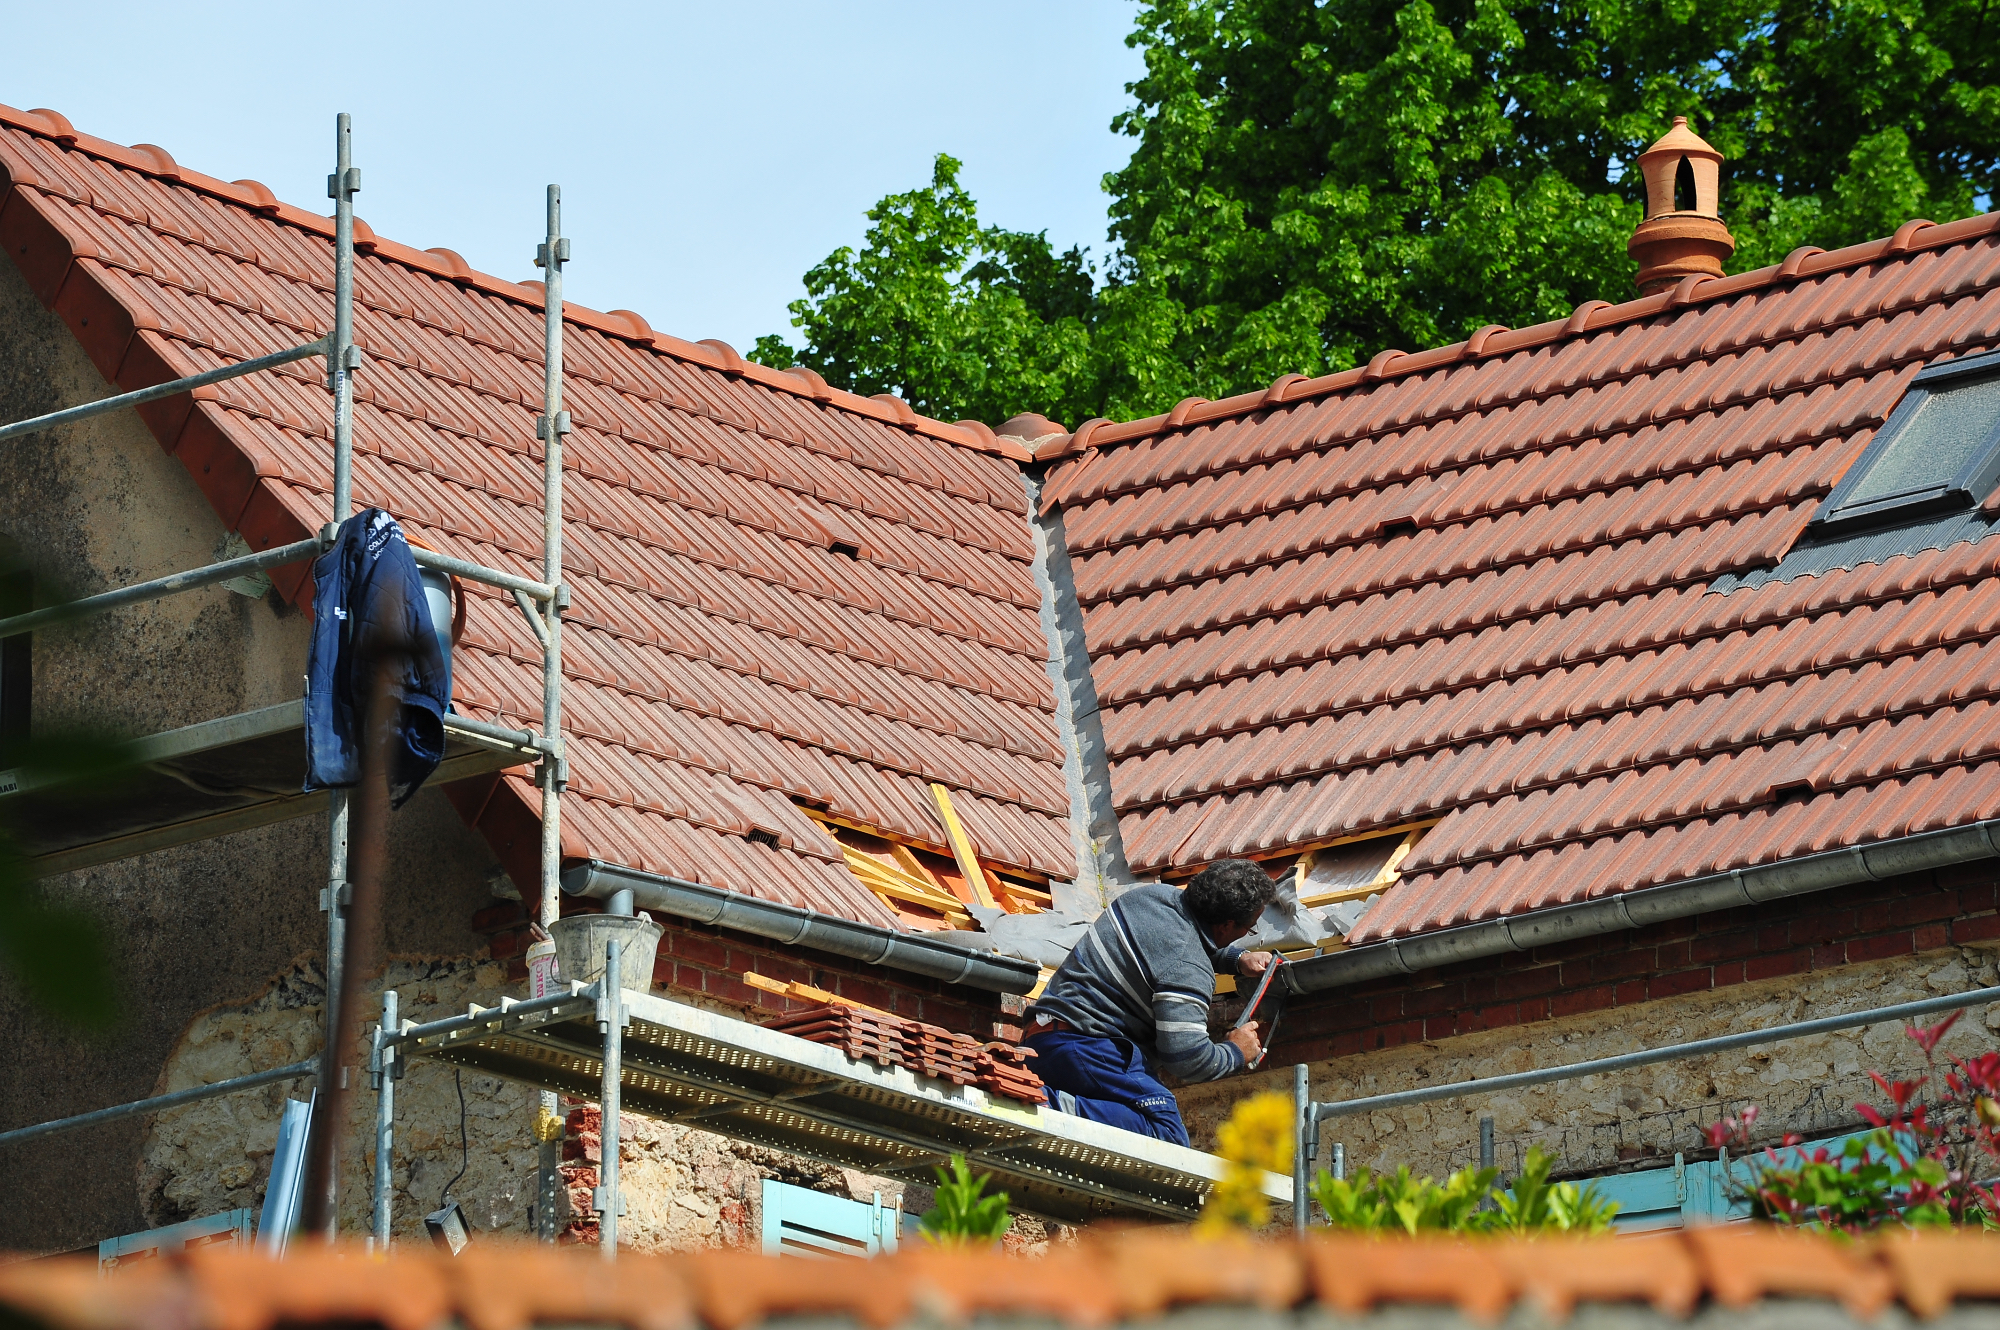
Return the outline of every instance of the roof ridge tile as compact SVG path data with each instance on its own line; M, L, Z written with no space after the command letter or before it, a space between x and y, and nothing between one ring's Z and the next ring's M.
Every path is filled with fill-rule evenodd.
M278 200L258 181L228 182L180 167L165 150L149 143L126 147L75 132L66 120L52 112L25 112L0 104L0 125L9 125L97 158L255 210L284 223L330 237L332 220ZM357 252L373 252L392 261L539 309L539 283L515 283L469 269L461 258L418 249L376 236L357 218ZM745 361L732 350L708 358L685 349L696 344L634 330L625 319L565 302L564 318L645 345L663 354L684 356L710 366L753 377L765 385L812 398L813 388L766 376L779 373ZM914 414L918 431L947 443L996 454L1018 463L1034 460L1026 448L973 434L961 427ZM835 389L828 401L844 409L900 425L897 413L863 396Z

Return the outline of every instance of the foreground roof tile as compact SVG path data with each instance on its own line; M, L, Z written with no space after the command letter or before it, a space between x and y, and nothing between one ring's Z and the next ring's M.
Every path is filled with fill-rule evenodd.
M386 1259L357 1250L299 1246L283 1261L213 1246L122 1268L108 1279L86 1258L55 1258L0 1267L0 1313L47 1330L274 1330L280 1326L379 1324L394 1330L424 1330L456 1319L472 1330L522 1330L531 1325L620 1325L636 1330L740 1330L798 1315L846 1318L870 1327L963 1322L977 1316L1085 1327L1148 1320L1177 1307L1320 1307L1347 1317L1414 1304L1440 1304L1487 1324L1525 1301L1555 1321L1586 1305L1638 1303L1681 1317L1707 1302L1736 1310L1784 1298L1806 1313L1813 1303L1837 1303L1856 1319L1872 1318L1894 1299L1923 1318L1957 1308L2000 1313L2000 1276L1992 1238L1968 1230L1903 1233L1859 1242L1749 1223L1628 1238L1406 1238L1316 1234L1308 1242L1199 1239L1174 1228L1095 1233L1039 1257L916 1246L875 1260L817 1261L721 1250L675 1257L627 1253L607 1267L595 1251L481 1241L456 1260L424 1246L404 1247Z

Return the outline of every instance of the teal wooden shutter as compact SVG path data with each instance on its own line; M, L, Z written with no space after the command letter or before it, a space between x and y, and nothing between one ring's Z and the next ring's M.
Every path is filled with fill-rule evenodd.
M762 1184L762 1250L767 1254L826 1256L843 1255L862 1256L897 1250L901 1237L917 1232L917 1221L894 1207L883 1207L878 1196L873 1204L842 1198L766 1179Z
M1744 1156L1689 1163L1677 1152L1674 1165L1579 1180L1579 1185L1595 1185L1602 1196L1620 1203L1620 1210L1614 1222L1619 1231L1638 1232L1681 1227L1691 1223L1730 1222L1749 1218L1749 1202L1731 1196L1744 1190L1753 1180L1758 1170L1769 1165L1764 1151L1759 1150ZM1863 1131L1771 1151L1782 1165L1789 1165L1822 1147L1838 1155L1850 1139L1869 1135Z
M243 1208L139 1233L102 1240L99 1245L100 1270L109 1270L136 1261L156 1258L192 1247L219 1244L246 1247L252 1240L256 1216L254 1210Z

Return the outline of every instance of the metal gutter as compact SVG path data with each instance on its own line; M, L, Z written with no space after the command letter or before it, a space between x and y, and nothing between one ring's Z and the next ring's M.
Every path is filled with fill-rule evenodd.
M1040 967L1032 962L959 948L918 934L906 934L669 876L655 874L590 859L565 871L561 878L564 894L604 900L620 890L631 890L635 908L667 913L792 945L808 947L873 965L881 965L990 991L1025 994L1039 981Z
M1291 992L1304 994L1552 945L1576 938L1623 931L1672 920L2000 856L2000 818L1622 893L1576 904L1361 946L1288 964L1281 970Z

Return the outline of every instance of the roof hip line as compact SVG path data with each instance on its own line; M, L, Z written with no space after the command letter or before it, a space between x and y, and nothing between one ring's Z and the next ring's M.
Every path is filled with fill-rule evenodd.
M753 379L761 386L917 432L958 447L1002 456L1018 463L1032 460L1032 454L1017 442L985 438L967 428L922 416L906 405L900 412L883 403L845 390L817 388L798 377L751 362L732 351L726 357L716 344L692 342L637 326L625 311L606 313L564 301L563 321L734 377ZM0 104L0 122L53 142L62 150L82 153L258 213L274 221L331 238L333 219L274 199L268 188L255 181L226 182L182 167L163 165L158 154L112 143L52 122L44 115ZM357 217L357 252L541 310L546 301L537 284L517 283L470 269L459 255L417 249L371 233ZM9 183L54 193L30 171L16 171L0 156L0 174Z

